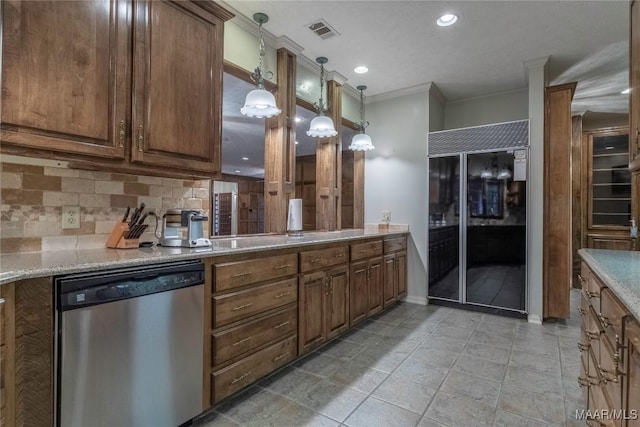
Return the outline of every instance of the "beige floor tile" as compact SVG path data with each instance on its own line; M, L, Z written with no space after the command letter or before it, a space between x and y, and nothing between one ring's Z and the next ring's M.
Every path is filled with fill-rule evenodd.
M370 393L387 378L388 374L381 371L365 367L361 364L352 362L345 365L332 374L329 378L333 382L347 386L361 392L368 394Z
M321 377L308 373L303 370L294 368L288 368L281 371L276 374L261 381L258 385L271 391L289 398L291 398L309 389L322 380Z
M541 393L562 397L563 395L562 381L560 377L553 375L549 375L536 371L528 369L510 366L507 371L504 382L505 385L509 385L526 389Z
M283 410L272 417L270 419L263 427L336 427L340 424L338 422L313 411L296 403L292 403Z
M501 383L455 371L451 371L448 375L440 388L440 390L453 394L460 395L495 408L497 404L500 393Z
M506 373L507 368L507 364L502 364L489 360L481 359L463 354L463 355L459 357L452 369L461 372L466 373L484 378L490 379L495 381L502 382Z
M486 426L492 426L496 410L495 408L467 398L439 391L433 399L424 416L450 426L467 426L471 421L473 426L479 427Z
M440 386L448 372L446 368L432 366L428 365L423 362L413 359L408 358L399 366L395 370L392 375L406 380L418 382L432 388L436 389Z
M552 427L551 425L540 421L528 418L518 415L500 410L497 410L495 420L493 426L496 427Z
M312 388L301 394L294 399L298 403L328 417L341 422L365 399L367 395L342 385L337 384L324 380Z
M499 363L507 363L511 354L511 348L498 347L469 341L463 351L465 355L493 361Z
M538 356L525 352L513 350L509 363L510 366L534 370L548 375L559 376L561 372L559 359L547 358Z
M337 370L341 366L346 363L337 359L321 353L314 353L296 362L294 366L295 366L308 372L323 377L327 377Z
M344 424L351 427L371 427L375 426L394 427L400 427L415 426L421 416L386 402L370 397L369 397L348 417Z
M335 358L344 362L348 362L356 356L366 348L365 346L351 342L337 339L323 347L319 351L324 354Z
M265 424L275 415L292 402L288 399L263 389L256 388L233 399L216 410L223 415L244 426L259 426Z
M565 413L563 400L555 396L542 394L508 385L503 385L501 393L498 408L510 412L551 424L560 425L564 424L565 420Z
M414 350L409 356L410 358L422 361L430 365L439 366L446 368L451 368L461 353L433 348L423 348L421 347Z
M413 412L421 415L427 407L436 392L436 390L425 385L393 376L389 376L373 393L372 396Z

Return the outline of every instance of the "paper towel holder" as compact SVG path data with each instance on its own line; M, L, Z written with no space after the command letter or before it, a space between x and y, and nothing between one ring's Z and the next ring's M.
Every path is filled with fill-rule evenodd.
M288 215L287 226L288 236L298 238L303 236L302 229L302 199L289 199Z

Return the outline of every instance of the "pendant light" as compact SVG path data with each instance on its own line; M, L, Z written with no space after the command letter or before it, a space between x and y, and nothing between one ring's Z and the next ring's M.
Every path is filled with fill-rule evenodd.
M365 122L364 118L365 116L365 111L364 98L363 91L368 87L361 85L356 87L360 92L360 133L355 135L353 138L349 149L353 151L369 151L375 148L372 144L370 136L365 133L365 129L369 124L369 122Z
M242 114L249 117L263 118L267 118L279 115L282 111L277 107L275 98L273 94L265 89L264 84L264 79L262 70L263 60L265 53L265 46L262 31L262 27L264 23L268 22L268 16L263 13L255 13L252 18L259 24L259 65L251 75L251 79L257 84L257 88L252 90L247 94L244 106L240 109ZM267 76L274 75L270 71L264 74Z
M322 138L332 137L337 135L332 119L324 115L326 110L326 106L323 100L324 84L324 64L328 62L327 57L317 57L316 61L320 66L321 71L320 74L320 98L318 103L314 104L319 114L311 121L309 130L306 132L308 136Z

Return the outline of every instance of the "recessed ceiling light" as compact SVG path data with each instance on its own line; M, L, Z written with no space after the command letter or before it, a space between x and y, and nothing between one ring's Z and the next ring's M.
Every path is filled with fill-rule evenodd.
M457 22L458 18L458 16L454 14L443 14L443 15L439 17L437 21L437 25L442 26L448 26L452 25Z
M247 157L242 157L242 160L246 161L250 159Z
M354 72L359 74L363 74L367 72L368 72L368 68L365 66L359 66L354 69Z
M236 173L240 173L242 171L238 170L233 171Z
M629 94L631 92L631 88L628 88L624 90L620 93L623 94Z

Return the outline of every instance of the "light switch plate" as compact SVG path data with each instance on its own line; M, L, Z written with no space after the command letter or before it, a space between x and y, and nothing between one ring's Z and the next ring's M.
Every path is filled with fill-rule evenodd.
M389 211L382 211L381 214L382 214L381 221L384 223L389 224L391 220L391 212Z
M62 211L62 229L80 229L80 206L63 206Z

